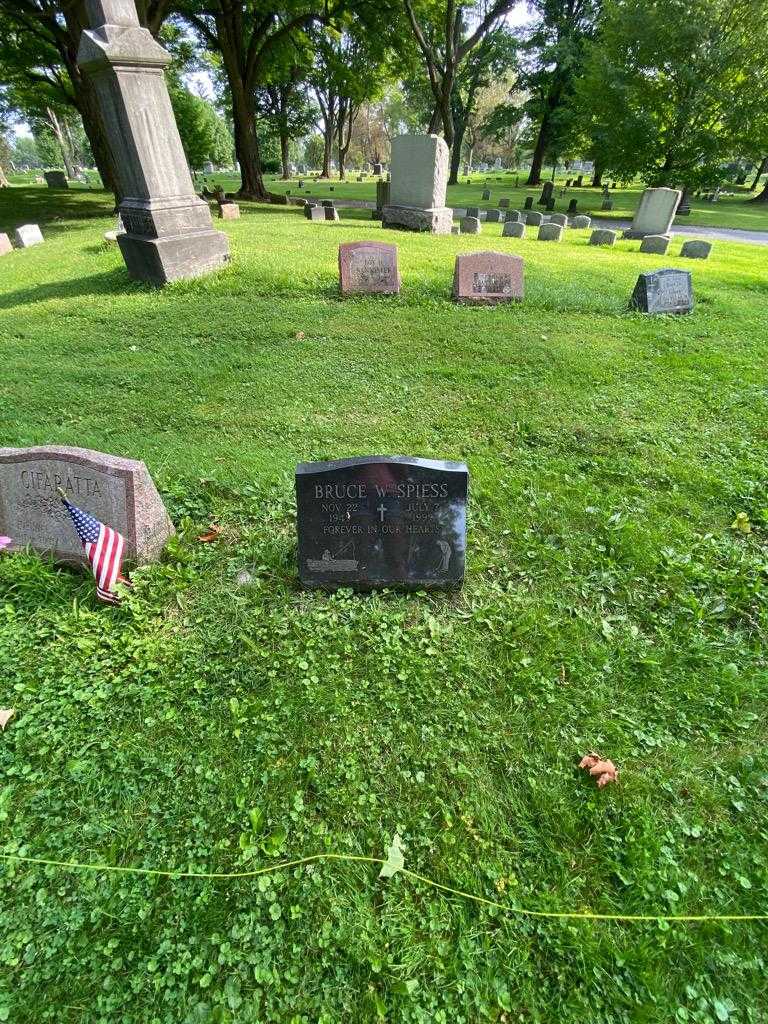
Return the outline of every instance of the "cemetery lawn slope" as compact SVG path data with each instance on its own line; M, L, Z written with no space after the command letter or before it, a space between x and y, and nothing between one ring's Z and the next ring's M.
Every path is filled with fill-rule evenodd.
M0 736L0 852L87 863L232 873L323 852L380 857L399 832L407 869L512 908L616 914L756 914L768 912L768 759L766 754L768 523L766 492L768 285L763 249L717 242L706 262L639 254L637 241L597 250L571 230L562 244L501 238L501 225L484 226L482 238L389 233L362 214L311 224L299 212L243 204L242 219L225 223L234 263L214 276L157 290L128 282L118 250L101 239L114 222L104 194L0 190L0 231L38 220L46 243L0 258L0 445L76 444L145 460L179 532L161 563L135 571L133 590L119 609L97 605L89 578L26 553L0 556L0 705L17 711ZM376 864L328 861L242 880L158 878L6 863L0 867L0 1020L39 1024L435 1022L761 1022L767 1007L764 923L627 923L529 918L433 889L401 874L380 881ZM297 589L293 471L296 462L360 454L404 454L466 460L471 472L467 582L459 594L312 594ZM524 303L485 309L457 306L449 299L454 256L482 248L524 256ZM339 299L337 243L362 238L398 243L402 295ZM690 317L648 319L625 308L639 272L667 265L692 271L697 308ZM600 791L577 764L590 749L615 760L620 782ZM196 540L215 521L223 532L212 544Z

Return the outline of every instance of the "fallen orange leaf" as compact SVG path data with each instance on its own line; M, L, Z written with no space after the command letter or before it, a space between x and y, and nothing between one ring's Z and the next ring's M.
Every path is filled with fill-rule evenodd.
M587 769L592 777L596 778L597 782L598 788L602 788L606 785L613 782L617 782L618 778L618 773L615 765L610 759L603 759L599 754L591 753L582 758L579 764L579 768Z
M15 714L15 709L0 709L0 728L4 731L6 726L9 721Z
M197 536L198 542L207 543L217 540L221 533L221 527L215 524L211 524L206 532Z

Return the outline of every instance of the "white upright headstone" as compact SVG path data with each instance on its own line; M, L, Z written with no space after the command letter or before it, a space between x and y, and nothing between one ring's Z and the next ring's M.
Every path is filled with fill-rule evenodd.
M662 235L668 233L673 221L678 204L682 195L681 191L664 187L647 189L644 191L642 197L631 226L623 235L627 238L642 238L648 235Z
M17 247L24 248L39 244L44 241L41 231L38 225L34 224L21 225L15 232L14 239Z
M383 226L442 234L450 234L453 218L453 210L445 206L449 161L449 150L444 140L436 135L402 135L392 141L391 178L389 202L383 209Z

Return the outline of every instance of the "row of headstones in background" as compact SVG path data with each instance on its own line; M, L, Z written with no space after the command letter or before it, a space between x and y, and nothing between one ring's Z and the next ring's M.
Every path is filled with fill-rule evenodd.
M671 235L645 235L641 241L640 252L661 255L666 255L671 241ZM684 258L708 259L712 249L712 243L697 239L685 241L681 247L680 256Z
M523 229L526 223L540 227L545 225L543 215L533 210L528 213L515 210L508 210L502 219L498 210L487 211L486 223L497 223L502 220L504 224L503 236L523 237L525 231L508 230L513 225L518 225ZM467 208L466 215L460 222L460 233L480 234L481 230L480 210L476 207ZM577 230L585 230L591 226L591 218L583 215L574 218L570 225ZM553 214L547 223L558 225L564 228L569 226L569 220L566 214Z
M524 292L524 263L522 257L491 251L482 251L456 255L453 282L453 295L456 302L472 304L492 304L522 300ZM386 243L361 241L340 244L338 256L340 289L342 296L358 294L399 294L401 286L397 246ZM691 272L670 268L659 270L640 274L630 302L632 308L649 313L689 313L693 307ZM549 224L541 226L554 232L562 233L562 225Z
M0 255L4 255L13 251L14 245L18 248L27 248L42 243L44 240L39 226L35 224L29 224L21 226L15 230L13 244L8 235L4 233L0 233Z

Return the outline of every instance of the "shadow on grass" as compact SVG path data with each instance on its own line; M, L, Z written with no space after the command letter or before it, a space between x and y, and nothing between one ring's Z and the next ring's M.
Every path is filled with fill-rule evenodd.
M83 296L129 294L136 291L145 290L146 286L130 280L124 268L116 268L110 271L85 277L81 276L65 281L53 282L20 289L6 294L0 294L0 309L10 309L55 299L68 299Z
M13 187L0 190L0 230L14 229L24 223L36 223L52 225L59 221L87 220L112 216L114 209L114 198L112 193L101 190L74 189L70 190L44 190L38 187ZM88 204L84 203L84 197L91 197Z

